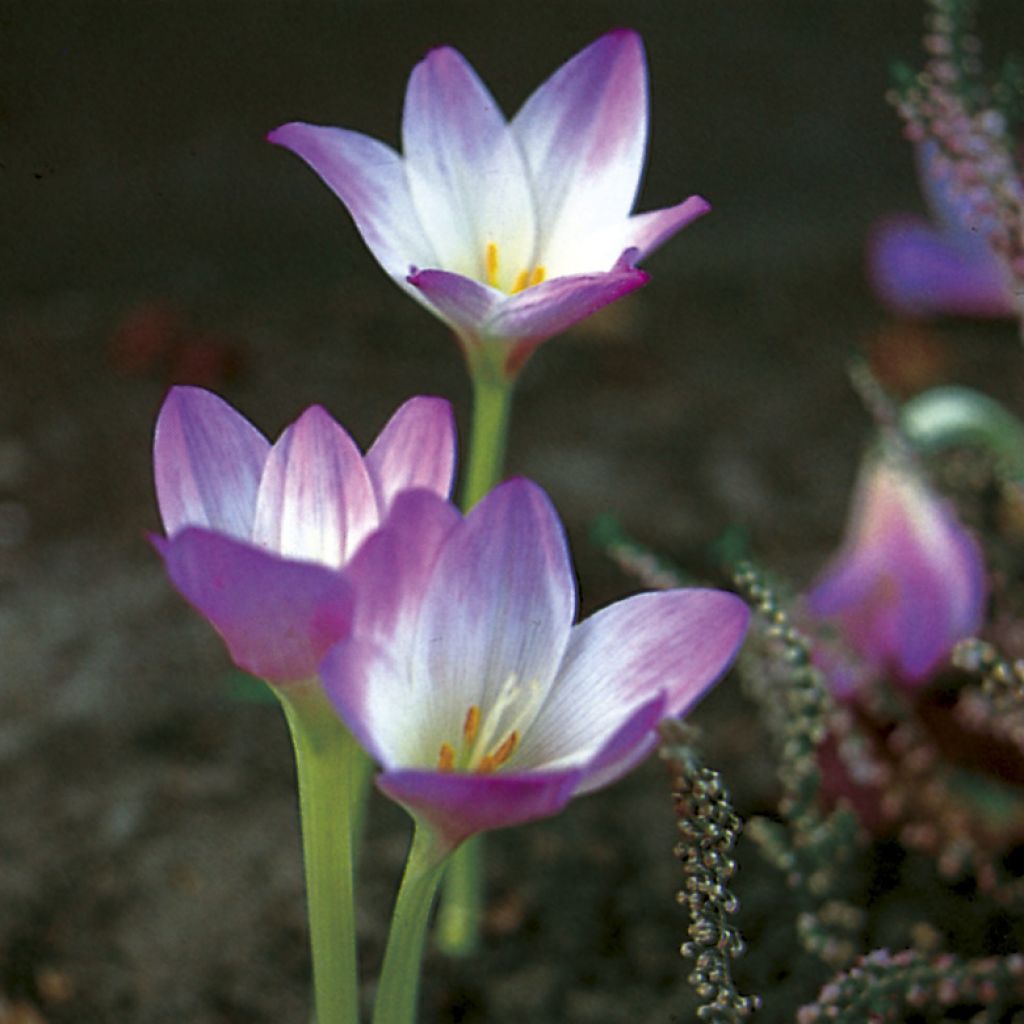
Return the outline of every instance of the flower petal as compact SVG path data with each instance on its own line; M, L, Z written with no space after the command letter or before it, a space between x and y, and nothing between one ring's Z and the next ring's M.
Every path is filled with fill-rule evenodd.
M253 541L285 557L318 562L339 568L378 521L376 498L360 452L346 431L320 406L312 406L281 434L268 456L257 500Z
M407 88L402 126L403 152L409 190L425 233L430 240L438 260L431 265L482 281L489 281L508 291L521 270L532 268L535 246L534 209L527 171L521 152L493 97L464 58L455 50L445 47L433 50L413 69ZM488 273L487 245L496 245L494 272Z
M562 810L572 797L580 778L580 771L540 772L525 774L471 774L408 770L382 772L377 779L377 785L384 793L404 806L415 816L425 821L449 848L453 848L473 834L490 829L501 828L551 816Z
M410 265L437 266L438 258L421 226L410 196L402 159L393 149L373 138L349 130L291 122L268 133L268 141L290 150L303 159L346 206L366 244L385 271L406 290L412 292L405 281Z
M662 692L636 708L603 745L586 767L585 774L577 789L577 795L597 790L621 778L645 759L658 744L657 726L665 716L665 696Z
M900 314L913 317L943 316L998 317L1015 316L1015 306L1003 269L990 251L972 246L965 249L952 235L938 231L921 218L891 216L876 226L868 241L868 276L874 292L886 306Z
M456 438L454 419L450 403L442 399L418 395L404 403L393 415L366 454L365 465L374 488L382 518L398 492L406 489L425 488L446 499L451 491L455 466Z
M619 248L635 247L639 252L637 261L641 260L660 246L680 230L711 210L711 205L701 196L691 196L682 202L673 206L632 216L626 223L626 229Z
M517 478L498 487L480 502L465 519L448 534L426 592L418 626L413 676L431 683L427 694L429 719L459 728L471 703L485 709L495 706L499 694L511 684L543 696L551 683L565 647L575 613L576 589L565 534L549 499L537 485Z
M421 270L411 274L407 281L418 291L422 299L459 334L479 335L484 326L503 300L502 294L494 289L462 275L440 270Z
M260 477L271 445L264 436L232 407L212 393L199 388L179 386L170 390L159 413L154 437L154 472L158 504L166 533L171 536L189 525L206 526L246 540L251 532Z
M567 252L577 248L581 237L589 234L600 224L625 220L637 196L648 130L647 72L642 43L636 32L620 29L604 35L564 64L530 96L511 124L525 155L535 191L539 229L538 250L551 276L572 272L561 268ZM587 270L608 268L591 266Z
M241 542L206 530L189 527L158 547L173 584L186 599L211 622L224 639L237 666L270 682L285 683L314 677L319 663L327 649L347 633L351 622L351 590L340 573L315 565L284 560Z
M692 707L732 661L744 637L749 618L747 605L731 593L697 588L636 595L602 610L574 628L559 673L546 701L517 752L517 764L545 766L594 757L637 705L663 692L665 696L665 715L680 715Z

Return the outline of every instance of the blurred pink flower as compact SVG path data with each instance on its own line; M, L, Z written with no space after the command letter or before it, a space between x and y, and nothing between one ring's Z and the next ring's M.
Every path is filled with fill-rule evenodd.
M807 607L812 616L836 623L846 643L878 673L888 673L906 684L924 683L948 657L955 643L977 631L982 624L987 592L985 570L979 546L955 517L949 503L934 494L911 468L883 458L869 461L858 480L844 544L807 596ZM844 691L844 673L829 673L837 690Z
M933 219L900 214L885 218L873 228L868 245L868 277L877 297L894 312L911 317L956 316L987 318L1016 318L1012 276L989 242L997 223L977 213L979 206L956 189L949 166L939 158L936 143L926 142L917 144L915 151L919 180Z
M444 498L450 493L455 459L455 435L450 406L439 398L413 397L395 413L364 458L347 432L320 407L310 407L272 444L242 416L213 393L194 387L176 387L169 392L157 420L154 444L154 468L157 499L167 538L153 538L175 587L218 629L238 666L270 682L284 683L313 678L324 652L349 630L352 614L350 590L340 570L379 523L402 490L424 488Z
M471 834L553 815L575 795L597 789L623 776L654 748L660 719L688 711L728 666L743 638L749 617L746 605L730 593L693 589L638 595L618 603L573 626L577 601L573 567L560 521L542 489L518 478L496 488L463 519L451 505L424 491L399 496L386 524L366 542L347 569L359 605L354 631L331 650L320 669L326 691L351 732L383 767L378 787L429 826L443 848L452 849Z
M648 276L634 264L710 207L696 195L673 207L631 216L643 167L648 127L647 69L640 36L630 30L616 30L603 36L563 65L535 91L509 123L484 84L459 52L447 47L432 50L413 70L407 88L402 126L402 155L375 139L344 129L289 122L267 136L302 157L344 203L371 252L394 281L452 327L471 361L483 355L502 373L513 375L536 345L645 283Z

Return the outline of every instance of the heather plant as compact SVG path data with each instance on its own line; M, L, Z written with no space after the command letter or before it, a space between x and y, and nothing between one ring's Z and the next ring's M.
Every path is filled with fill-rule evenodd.
M428 925L444 878L436 942L448 954L473 955L484 893L483 833L557 815L574 799L616 782L657 749L666 767L677 826L682 944L700 1020L733 1024L754 1017L815 1021L1012 1020L1024 1001L1024 958L1016 951L1023 891L1013 856L1024 835L1024 426L995 399L961 387L936 388L899 405L863 365L852 376L874 422L840 548L812 579L792 584L761 564L738 529L726 531L699 572L684 572L604 519L594 537L648 592L622 599L577 623L578 589L567 539L552 498L532 480L505 478L504 455L515 383L528 357L548 338L647 282L637 262L710 207L700 198L632 215L647 139L647 74L639 36L616 29L577 54L536 90L510 122L462 55L447 47L430 51L408 79L400 153L358 132L289 122L268 137L301 157L342 201L375 259L400 288L452 328L472 378L475 399L460 506L450 500L457 459L452 413L444 399L417 396L401 406L365 454L323 408L312 406L272 444L233 408L203 389L172 389L158 417L154 450L155 484L166 536L152 539L172 583L221 635L236 665L266 682L285 710L296 756L318 1024L353 1024L360 1014L356 945L357 854L369 781L410 815L412 834L374 997L374 1024L415 1021ZM882 298L903 314L1021 315L1024 290L1024 201L1013 133L1020 87L1010 70L992 80L981 69L971 2L931 0L924 72L904 79L897 98L938 223L890 224L872 242L872 274ZM882 918L869 876L895 859L911 858L942 885L998 907L1011 940L994 950L958 949L927 916ZM707 734L681 721L736 662L761 774L774 769L773 800L739 812ZM769 910L749 938L782 951L790 969L785 991L742 961L745 898ZM772 891L745 893L741 864L757 850Z

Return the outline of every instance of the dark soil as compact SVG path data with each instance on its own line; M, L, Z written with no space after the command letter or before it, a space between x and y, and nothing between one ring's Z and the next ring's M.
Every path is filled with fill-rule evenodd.
M654 278L643 292L539 351L521 378L509 465L548 488L571 529L586 611L636 588L587 538L592 519L610 511L637 537L699 573L714 572L708 545L728 527L743 527L760 558L802 585L836 542L869 423L846 381L847 358L861 350L880 356L896 387L962 381L1022 408L1021 351L1012 326L944 325L913 329L888 323L862 281L863 240L874 217L896 208L919 209L909 151L883 98L892 60L918 61L921 4L888 0L614 4L336 2L332 5L36 3L0 2L0 424L0 1021L4 1024L279 1024L309 1020L308 961L293 771L285 725L275 707L232 698L232 669L215 635L172 591L144 534L158 527L148 455L154 415L169 382L192 381L215 387L271 435L312 402L322 402L364 442L413 393L449 395L466 425L468 390L458 351L441 326L401 295L371 260L338 203L298 161L261 141L266 130L290 118L341 124L395 141L405 75L426 48L445 41L461 48L510 111L560 62L606 29L626 21L644 34L651 63L653 129L642 209L704 193L716 209L647 262ZM558 818L490 838L490 905L483 954L455 964L431 953L422 996L422 1021L557 1024L663 1024L692 1020L680 909L672 811L665 770L654 760L615 788L578 802ZM795 956L785 885L748 843L740 847L741 924L754 948L740 967L741 985L765 995L764 1021L790 1020L825 977ZM931 881L931 867L897 859L864 869L863 889L892 920L931 916L969 953L996 951L1011 925ZM764 739L730 678L695 715L744 812L771 807L771 762ZM361 951L369 1003L409 831L404 814L376 800L361 892ZM989 38L1024 41L1024 6L1010 0L985 3Z

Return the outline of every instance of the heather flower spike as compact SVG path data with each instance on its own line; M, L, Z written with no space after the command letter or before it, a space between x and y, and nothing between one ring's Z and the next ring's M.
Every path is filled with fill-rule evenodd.
M888 674L906 685L924 683L946 660L956 642L976 632L982 623L987 591L983 559L978 545L956 518L948 502L935 495L913 468L883 456L866 464L857 485L844 546L807 595L807 608L814 617L835 623L848 646L865 659L875 673ZM843 690L842 678L832 680Z
M603 36L567 62L535 91L509 123L486 87L460 53L447 46L430 51L409 76L402 122L402 154L367 136L344 129L289 122L267 136L304 159L345 204L370 251L398 284L453 328L474 370L483 362L492 377L514 376L536 345L647 282L636 263L710 207L696 195L673 207L631 216L644 162L648 115L647 72L642 44L636 32L618 29Z
M450 406L440 398L413 398L397 411L364 458L347 432L320 407L311 407L271 445L249 422L217 396L199 388L177 387L169 393L158 418L154 446L154 467L158 502L168 539L155 540L174 586L218 629L238 666L272 683L283 684L315 677L318 663L330 645L346 633L352 616L349 589L339 570L381 520L399 492L407 488L426 488L447 497L453 481L455 438Z
M957 190L948 161L942 160L935 142L918 142L915 152L918 176L933 219L903 215L888 217L875 227L868 245L868 274L876 295L894 312L915 318L945 315L984 318L1013 318L1017 315L1012 276L989 242L996 225L977 213L977 205Z

